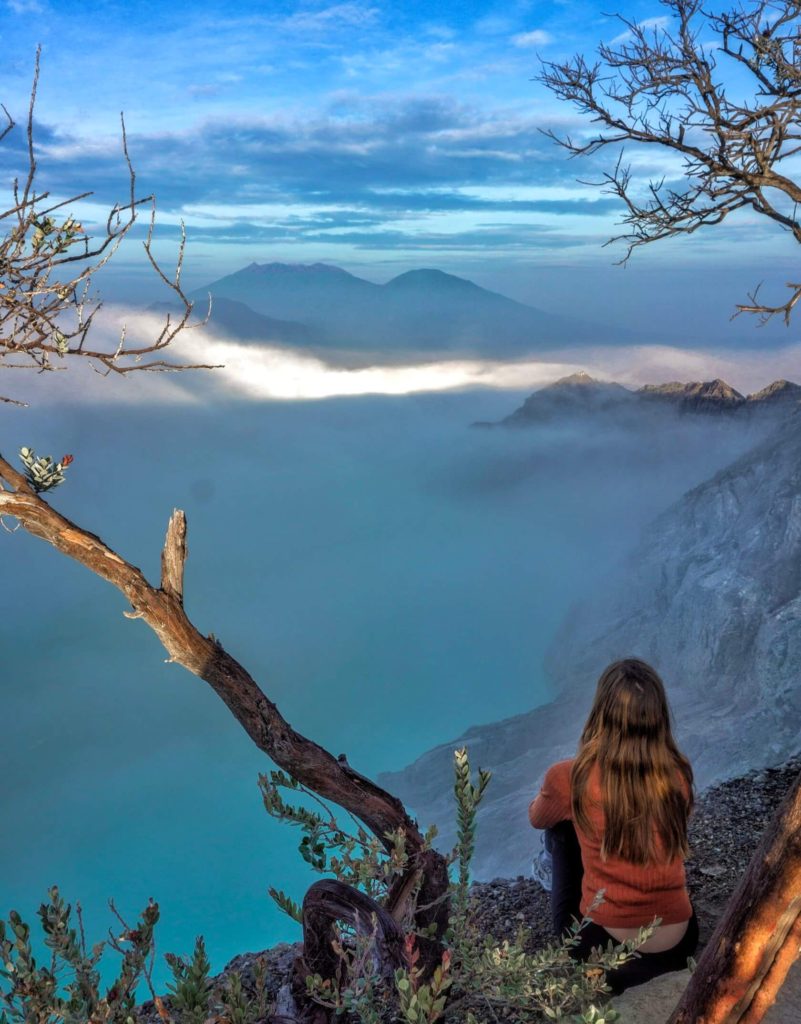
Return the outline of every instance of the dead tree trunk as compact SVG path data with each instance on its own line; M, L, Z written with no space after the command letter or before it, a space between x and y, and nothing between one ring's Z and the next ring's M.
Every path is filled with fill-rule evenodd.
M439 941L448 923L448 876L445 858L434 850L423 850L424 842L416 822L409 817L402 802L292 728L243 667L222 646L213 635L203 636L187 617L183 605L183 576L186 553L186 523L183 511L176 510L170 520L162 556L161 587L152 587L139 569L125 561L96 536L63 517L35 493L26 478L0 457L0 517L14 516L28 533L43 539L119 589L131 603L132 611L123 613L130 618L141 618L158 636L170 658L207 682L217 693L254 742L274 762L306 786L356 815L389 848L386 832L404 828L409 859L408 870L390 889L386 910L400 922L412 891L420 881L418 925L421 929L436 923L436 939L421 945L421 960L432 969L439 961L441 950Z
M758 1024L774 1001L790 967L801 951L801 778L800 774L772 819L739 884L701 957L681 1000L667 1024Z

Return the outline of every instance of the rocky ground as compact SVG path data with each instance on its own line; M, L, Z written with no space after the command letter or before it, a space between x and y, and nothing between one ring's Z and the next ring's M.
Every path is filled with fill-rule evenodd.
M691 857L687 862L688 889L699 920L700 943L696 958L709 938L726 903L739 880L775 808L801 770L801 754L778 767L753 772L706 790L697 800L690 826ZM530 948L539 948L551 942L548 895L531 879L521 875L514 879L497 879L484 883L474 883L471 889L474 911L480 929L500 939L513 938L521 925L530 931ZM262 953L244 953L233 959L217 979L221 984L229 972L239 969L246 987L253 986L253 965L262 957L268 966L267 985L271 998L276 996L301 946L284 944ZM635 1007L648 993L635 988L621 998L631 1005L623 1018L626 1024L663 1024L687 979L679 975L670 975L655 989L645 1017ZM792 980L794 1008L789 1006L775 1019L782 1024L801 1024L801 979L795 969ZM141 1006L141 1020L147 1024L160 1021L151 1002ZM636 1000L626 998L638 994Z

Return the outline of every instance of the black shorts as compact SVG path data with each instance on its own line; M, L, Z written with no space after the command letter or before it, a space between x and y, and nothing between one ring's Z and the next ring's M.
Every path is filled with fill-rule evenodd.
M545 832L545 845L553 857L551 903L553 931L561 938L574 920L581 917L579 909L583 871L580 848L572 821L563 821ZM614 994L668 972L686 969L688 959L697 949L699 933L694 909L685 934L673 948L655 953L636 953L633 958L619 968L607 971L606 978ZM605 950L610 939L616 946L619 942L602 927L592 922L579 933L579 944L572 948L571 955L576 960L586 960L593 948L600 946Z
M686 931L676 945L666 950L657 952L636 952L632 958L620 967L606 972L606 980L615 995L619 994L627 988L641 984L662 974L687 968L688 957L692 956L698 945L699 932L697 919L694 910ZM579 944L571 949L571 956L578 960L587 960L592 949L600 945L605 950L609 941L616 945L621 941L612 936L602 927L594 922L583 928L579 935Z

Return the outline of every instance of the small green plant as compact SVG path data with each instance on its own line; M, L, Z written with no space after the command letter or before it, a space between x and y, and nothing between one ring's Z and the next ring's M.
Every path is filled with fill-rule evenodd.
M188 961L171 953L166 953L165 958L172 971L173 981L167 986L172 998L172 1005L181 1012L182 1021L186 1024L202 1024L208 1017L209 998L212 990L212 983L209 978L210 970L210 963L207 956L203 936L197 936L192 958Z
M398 968L395 973L395 984L399 999L401 1019L405 1024L433 1024L441 1018L446 1004L448 990L452 983L449 973L451 958L451 951L446 949L443 953L440 965L436 967L429 983L421 984L422 971L417 965L419 955L414 934L407 934L405 944L405 953L409 965L408 969Z
M315 1002L332 1010L338 1015L349 1015L361 1024L383 1024L382 1009L391 1005L391 994L387 981L378 972L374 950L378 925L375 913L371 917L371 930L366 933L338 928L336 938L331 942L338 957L338 965L334 978L322 978L318 973L306 976L307 993Z
M234 970L227 977L224 983L215 993L214 1005L217 1013L227 1024L252 1024L256 1019L257 1004L255 999L251 998L245 991L242 982L241 974Z
M301 855L318 873L332 873L335 878L360 890L379 902L385 898L394 879L405 870L408 863L405 834L402 828L385 834L390 846L388 851L377 837L369 835L361 824L354 819L355 834L348 833L339 826L330 808L314 793L295 779L281 771L273 770L269 775L259 774L259 785L266 811L274 817L299 827L304 833L298 848ZM283 892L271 887L268 891L281 910L301 922L301 907ZM323 813L286 803L281 794L280 789L286 789L309 798L321 808ZM437 833L433 826L424 837L425 847L430 847Z
M19 456L25 467L27 480L33 488L36 493L47 491L64 482L64 471L74 460L73 456L69 454L63 456L59 462L54 463L51 456L37 457L33 449L26 447L21 447Z
M173 983L168 985L170 1010L152 988L152 974L155 958L154 929L159 917L158 905L151 900L134 928L128 926L110 900L111 909L122 927L122 932L96 944L87 953L80 905L76 905L77 928L72 925L70 904L65 904L56 886L49 889L49 902L41 904L39 911L45 944L51 951L50 963L39 967L33 953L29 927L15 910L10 913L8 923L0 920L0 1024L138 1024L140 1017L136 1007L136 992L142 978L146 982L159 1017L166 1024L201 1024L215 1015L227 1024L255 1024L266 1020L271 1012L266 985L266 961L262 956L254 965L255 995L246 994L240 973L232 971L216 990L209 977L210 967L202 937L197 937L193 955L188 960L169 953L164 955L173 973ZM121 967L111 986L102 994L98 966L107 945L122 955Z
M457 828L457 844L447 856L448 863L458 862L458 877L455 883L451 882L452 906L449 939L459 955L465 955L470 923L468 914L470 865L474 853L477 824L476 812L491 777L491 772L479 768L477 785L472 783L467 747L454 750L454 770L455 774L454 793L456 804Z
M135 992L140 978L145 975L149 984L153 952L153 930L159 916L158 904L151 901L142 913L136 927L130 928L118 914L112 901L111 908L124 929L116 939L111 933L108 944L123 957L117 977L103 996L100 992L100 974L97 968L107 942L99 942L87 953L80 907L77 905L78 930L71 926L71 905L65 904L56 885L48 890L49 901L40 905L39 914L47 948L51 949L50 966L38 966L30 943L30 928L14 910L9 914L8 925L0 920L0 977L4 980L0 989L0 1024L35 1024L56 1021L60 1024L86 1024L90 1022L108 1022L112 1024L130 1024L135 1021ZM61 973L65 967L72 980L62 979Z

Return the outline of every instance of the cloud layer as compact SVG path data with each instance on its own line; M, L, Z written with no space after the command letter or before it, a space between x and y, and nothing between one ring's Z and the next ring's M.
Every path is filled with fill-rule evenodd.
M397 395L470 389L534 390L581 369L600 379L615 380L631 387L674 380L708 380L721 377L743 393L756 391L777 379L786 378L801 382L801 343L768 352L757 348L726 352L666 346L633 346L564 348L545 353L541 358L504 361L434 357L428 362L402 362L346 368L336 352L326 359L282 345L236 343L205 327L182 334L171 346L173 361L223 364L221 369L101 377L85 365L73 365L62 373L27 375L20 372L4 375L0 393L36 404L112 404L195 405L216 401L248 402L322 399L340 396ZM96 345L113 349L124 321L130 343L156 336L162 323L157 316L119 308L104 311L104 319L97 324Z

